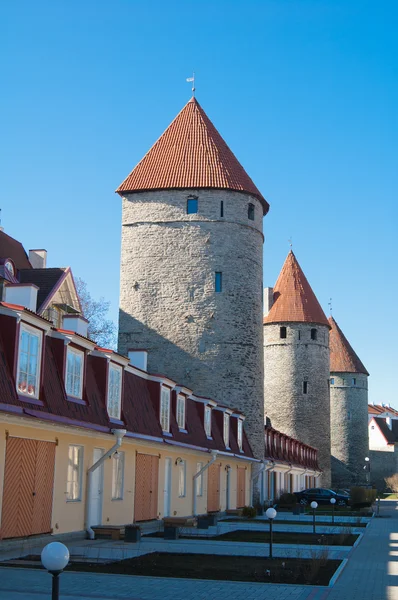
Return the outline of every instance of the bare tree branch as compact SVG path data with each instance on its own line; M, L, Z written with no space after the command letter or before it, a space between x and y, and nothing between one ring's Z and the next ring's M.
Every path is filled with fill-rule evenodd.
M98 301L94 300L89 292L85 281L77 277L75 280L76 288L81 304L83 316L89 321L88 330L88 337L94 341L100 346L116 349L116 325L110 320L106 318L110 307L110 302L101 297Z

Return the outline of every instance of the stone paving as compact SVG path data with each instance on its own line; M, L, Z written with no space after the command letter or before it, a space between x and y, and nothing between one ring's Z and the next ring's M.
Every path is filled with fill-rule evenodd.
M84 573L63 573L61 583L61 600L188 600L228 600L242 598L248 600L398 600L398 551L398 503L384 501L380 513L381 518L375 518L366 529L360 544L350 552L347 565L332 588L322 587L277 585L248 583L138 577ZM0 573L0 600L48 600L50 596L50 576L42 571L1 568Z

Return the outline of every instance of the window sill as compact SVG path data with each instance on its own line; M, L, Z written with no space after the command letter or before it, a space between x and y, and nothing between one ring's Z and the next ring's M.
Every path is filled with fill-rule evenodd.
M66 499L66 502L69 503L74 503L81 502L81 498L77 499Z
M33 404L35 405L44 407L44 402L38 399L27 394L26 395L22 393L18 392L17 391L18 398L20 401Z
M124 498L111 498L111 501L114 502L119 502L124 500Z
M109 419L111 423L118 425L122 425L126 424L122 420L111 417Z
M186 434L189 432L184 428L179 428L179 432L182 433Z
M205 436L208 438L206 439L212 441L213 440L212 436Z
M86 406L88 404L83 399L72 396L67 395L67 400L70 402L76 403L77 404Z
M172 433L166 431L162 431L162 434L165 436L169 437L173 437L172 434Z

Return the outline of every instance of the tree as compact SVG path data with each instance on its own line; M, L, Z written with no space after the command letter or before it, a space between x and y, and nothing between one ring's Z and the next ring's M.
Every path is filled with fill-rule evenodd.
M398 491L398 473L397 473L393 475L385 478L385 482L388 488L389 488L393 491L391 492L397 493Z
M80 278L75 278L76 290L80 300L83 316L89 321L88 328L88 337L94 341L100 346L116 349L116 326L114 322L106 318L110 307L110 302L101 297L98 301L94 300L87 288L86 282Z

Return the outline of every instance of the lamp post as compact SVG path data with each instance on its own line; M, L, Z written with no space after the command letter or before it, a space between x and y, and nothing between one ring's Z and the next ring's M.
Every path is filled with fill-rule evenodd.
M316 526L315 511L318 506L318 503L314 501L310 503L312 504L310 505L313 510L313 532L315 535L316 531Z
M52 582L52 600L59 600L59 576L69 562L69 550L65 545L59 542L51 542L42 550L41 557L42 564L53 577Z
M334 517L335 509L336 499L332 497L330 500L330 502L332 505L332 522L334 525Z
M273 508L268 508L266 512L266 516L269 520L269 532L270 536L269 549L269 558L271 559L273 558L272 553L272 545L273 539L272 526L273 520L276 516L277 515L277 511Z
M366 482L369 486L370 478L370 459L369 457L365 457L365 463L366 463L364 468L366 469Z

